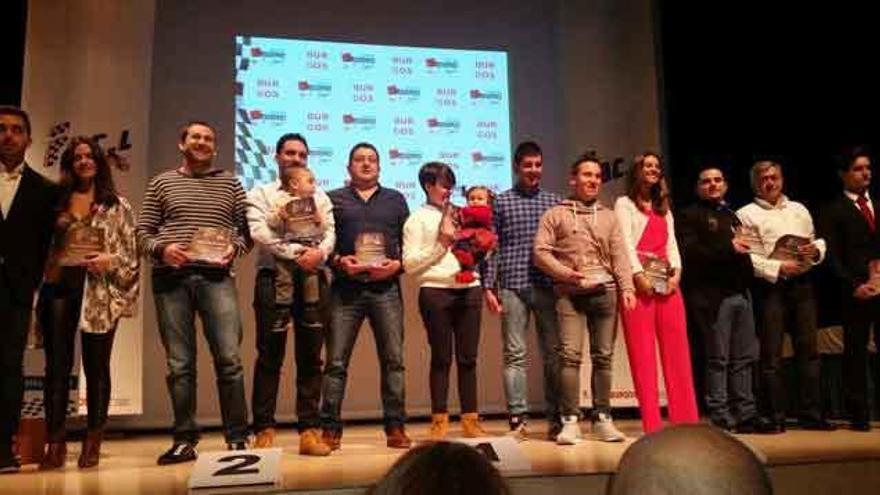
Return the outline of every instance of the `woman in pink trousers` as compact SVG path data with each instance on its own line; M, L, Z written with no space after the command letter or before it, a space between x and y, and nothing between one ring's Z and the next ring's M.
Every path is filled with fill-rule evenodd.
M630 366L645 433L661 430L662 424L659 405L656 348L658 343L668 399L669 418L672 423L690 423L699 421L692 378L685 310L679 287L681 276L681 261L675 237L668 190L658 153L648 152L636 158L627 180L627 194L616 201L615 210L625 241L637 292L637 304L633 310L623 310L624 332Z

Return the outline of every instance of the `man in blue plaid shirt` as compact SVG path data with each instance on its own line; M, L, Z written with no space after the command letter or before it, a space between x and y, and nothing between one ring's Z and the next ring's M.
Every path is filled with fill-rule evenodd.
M542 151L535 142L523 142L515 149L514 170L517 181L513 188L498 195L494 203L494 226L499 239L497 253L488 261L483 278L485 302L491 311L501 314L502 324L505 392L508 404L510 434L521 440L526 440L527 400L526 353L527 331L530 313L534 314L544 368L545 399L547 403L547 417L550 422L548 437L553 440L561 428L558 402L559 398L558 323L551 280L534 265L532 258L533 241L541 218L545 211L563 199L558 195L541 189L542 165Z

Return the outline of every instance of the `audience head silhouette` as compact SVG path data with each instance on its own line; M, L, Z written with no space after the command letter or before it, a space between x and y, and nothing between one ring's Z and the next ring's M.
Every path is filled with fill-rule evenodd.
M396 462L379 482L368 491L368 495L400 495L404 494L445 495L461 494L466 495L505 495L510 492L500 474L486 457L475 449L465 444L450 442L438 442L419 446L409 451Z
M763 465L752 450L735 438L715 428L705 425L680 425L670 427L654 434L645 436L628 448L621 459L617 472L609 481L607 493L611 495L637 494L642 495L696 495L705 494L722 495L747 494L760 495L772 493L772 487Z

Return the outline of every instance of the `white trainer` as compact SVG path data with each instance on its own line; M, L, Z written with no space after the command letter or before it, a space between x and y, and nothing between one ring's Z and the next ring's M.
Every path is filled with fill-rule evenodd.
M519 422L515 425L512 425L510 430L506 434L506 436L512 437L518 442L523 442L528 440L528 435L527 424L524 420Z
M610 415L606 413L599 413L592 423L592 433L598 440L606 442L620 442L626 440L626 435L618 429L616 428Z
M559 445L575 445L581 442L582 436L577 415L562 416L562 429L556 438L556 443Z

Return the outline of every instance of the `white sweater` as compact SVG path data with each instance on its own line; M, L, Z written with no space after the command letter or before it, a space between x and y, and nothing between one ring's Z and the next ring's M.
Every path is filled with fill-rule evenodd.
M826 242L822 239L815 239L815 233L812 218L808 210L800 203L789 200L784 194L775 206L759 198L755 198L753 202L743 207L737 211L737 215L744 225L756 228L765 252L750 254L755 276L762 278L771 283L776 283L779 277L781 261L769 258L765 253L771 253L778 239L784 235L789 234L814 239L813 243L820 253L820 258L812 263L815 265L821 263L826 253Z
M443 288L466 288L480 286L479 279L467 284L462 284L455 281L456 274L461 270L461 266L451 251L437 241L439 226L442 216L442 211L436 206L425 204L410 215L403 226L403 248L402 263L406 272L415 276L420 287ZM475 277L480 276L475 272Z
M614 211L617 217L624 238L628 256L630 260L633 274L642 272L643 268L639 259L636 248L647 225L649 216L640 210L634 202L627 196L621 196L615 203ZM668 238L666 248L667 259L671 267L681 270L682 265L674 229L674 220L670 209L665 216L667 226Z

